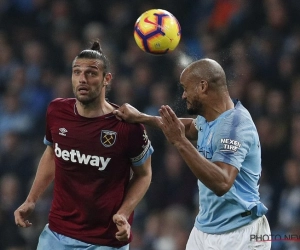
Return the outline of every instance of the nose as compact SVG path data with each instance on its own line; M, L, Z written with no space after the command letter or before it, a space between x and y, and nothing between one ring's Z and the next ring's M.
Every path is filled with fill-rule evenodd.
M183 100L186 99L186 92L184 91L183 90L182 97Z
M85 74L82 72L79 76L79 83L86 83L87 82Z

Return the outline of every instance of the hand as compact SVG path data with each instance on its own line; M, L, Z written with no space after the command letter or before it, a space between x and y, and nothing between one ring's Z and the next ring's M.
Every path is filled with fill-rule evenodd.
M27 219L34 209L35 207L35 203L31 202L24 202L19 208L15 210L14 214L15 218L15 222L17 226L25 228L32 226L32 222L31 224Z
M156 122L157 124L161 129L165 135L167 139L171 144L175 144L180 141L181 141L182 138L185 138L185 128L184 124L180 121L172 109L167 105L163 105L159 111L161 117L156 117Z
M116 234L116 239L120 241L128 241L130 237L131 229L131 227L124 215L116 214L113 216L113 220L116 225L118 229L118 231Z
M124 103L119 109L113 111L114 116L115 115L117 119L127 121L125 122L134 123L138 123L139 121L138 119L141 114L138 110L129 104L128 103Z

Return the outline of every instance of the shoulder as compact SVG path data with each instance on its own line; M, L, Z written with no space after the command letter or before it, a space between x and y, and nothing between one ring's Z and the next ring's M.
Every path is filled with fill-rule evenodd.
M53 100L50 103L50 105L61 105L70 104L74 104L75 102L75 98L57 98Z
M75 98L57 98L53 100L49 103L49 107L53 107L66 106L74 105L75 103Z
M258 136L256 127L250 114L246 108L239 102L238 101L235 105L234 109L228 110L220 119L217 126L216 131L217 134L222 137L232 137L241 139L245 138L250 141Z
M243 115L241 116L245 119L249 119L252 120L251 116L249 112L243 105L240 101L237 101L235 105L235 107L233 111L235 112L232 112L240 115Z
M244 126L254 126L254 123L252 118L248 110L244 107L240 101L236 101L238 102L236 103L234 109L230 110L230 111L224 118L225 123L228 124L228 123L233 126L235 127Z
M130 144L135 143L141 142L148 139L148 135L146 129L144 125L139 123L128 123L123 121L122 128L122 134Z
M50 113L54 111L54 110L67 109L74 109L75 99L76 98L56 98L49 103L48 108L48 113Z
M145 131L146 129L144 125L140 123L129 123L125 122L125 125L130 132L133 133L137 133L141 131Z

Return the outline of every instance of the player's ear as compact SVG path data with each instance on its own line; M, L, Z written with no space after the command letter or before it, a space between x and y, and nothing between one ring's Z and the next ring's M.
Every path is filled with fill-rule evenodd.
M208 82L205 80L201 80L200 84L200 88L202 92L205 92L208 88Z
M104 77L104 86L110 85L109 84L112 79L112 74L110 73L106 73Z

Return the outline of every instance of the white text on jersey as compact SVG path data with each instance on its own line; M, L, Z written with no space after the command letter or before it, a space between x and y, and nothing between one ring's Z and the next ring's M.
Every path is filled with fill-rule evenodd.
M70 161L75 163L77 162L81 164L89 165L94 166L99 168L97 169L101 171L106 168L111 158L106 158L99 156L82 154L80 151L72 149L70 151L66 150L63 150L59 147L57 143L55 143L55 147L54 152L55 150L55 155L59 158L61 158L66 161Z

